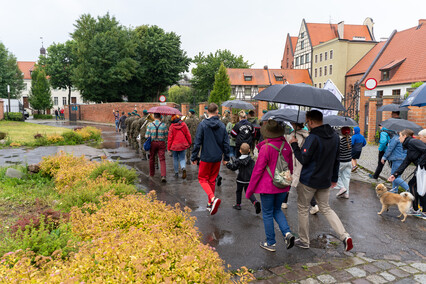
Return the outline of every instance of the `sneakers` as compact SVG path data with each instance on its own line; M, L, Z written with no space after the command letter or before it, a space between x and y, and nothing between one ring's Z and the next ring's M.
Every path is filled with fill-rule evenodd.
M212 207L211 203L210 205L209 203L206 208L206 210L210 213L211 213Z
M349 199L349 195L350 194L346 193L344 194L338 197L341 197L339 198Z
M409 215L418 215L422 212L419 210L416 211L411 207L407 213Z
M178 173L175 173L174 177L177 178L179 177Z
M261 205L259 201L255 201L254 205L256 214L260 214L261 212Z
M347 189L342 187L336 195L336 197L340 197L346 193L347 191Z
M186 179L187 175L186 169L183 169L182 172L182 179Z
M210 212L210 216L211 215L217 214L216 213L221 203L221 199L214 197L212 201L212 207Z
M268 245L266 241L264 242L260 242L260 247L261 247L266 250L273 252L277 251L276 250L276 246L275 244L271 245Z
M166 183L167 181L165 176L162 176L161 178L161 182Z
M309 244L304 243L300 240L302 239L297 238L299 239L295 239L294 244L296 246L303 249L309 249Z
M372 174L368 174L369 178L374 179L378 179L376 178L372 175Z
M222 182L222 177L220 176L218 176L217 181L217 186L221 186Z
M351 171L354 172L357 170L358 166L354 166L354 168L353 166Z
M345 251L350 251L353 247L352 238L350 237L346 237L343 242L344 243L344 247Z
M286 248L289 249L293 247L295 243L295 239L294 235L290 232L288 232L285 237Z
M309 211L311 215L315 215L318 211L319 213L319 209L318 205L314 205L316 206L311 207L310 211Z
M281 208L285 209L289 208L288 207L287 203L282 203Z
M241 210L241 206L239 204L235 204L234 206L233 204L233 208L237 210Z

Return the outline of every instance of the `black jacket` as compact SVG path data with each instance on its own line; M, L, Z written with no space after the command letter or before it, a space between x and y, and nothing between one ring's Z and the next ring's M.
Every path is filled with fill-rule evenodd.
M247 120L246 119L239 121L233 128L231 132L232 137L236 137L236 145L241 145L242 143L246 143L250 145L252 144L254 133L254 129L253 125Z
M332 182L337 182L340 162L339 161L339 151L340 139L334 130L327 123L311 130L301 149L296 142L291 144L295 156L299 162L303 165L300 177L300 182L307 186L317 189L325 189L330 187Z
M397 177L402 174L407 167L413 162L416 166L420 165L420 167L425 168L426 168L426 144L419 140L411 137L407 137L402 144L404 149L407 149L407 153L406 157L403 162L398 168L393 175Z
M239 170L237 178L237 182L244 183L249 183L252 173L254 168L255 162L251 157L250 155L243 155L236 159L231 159L232 161L226 165L228 169L230 169L234 171Z

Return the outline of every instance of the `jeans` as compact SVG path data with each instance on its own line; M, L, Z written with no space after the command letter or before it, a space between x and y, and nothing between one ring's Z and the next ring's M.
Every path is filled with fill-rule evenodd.
M236 147L234 146L230 146L230 150L229 157L235 157L236 155Z
M116 130L117 132L119 128L119 120L115 120L115 124Z
M181 169L185 169L185 162L186 164L185 155L186 150L182 150L184 151L173 151L173 162L174 172L177 173L179 172L179 163L181 168Z
M344 188L348 190L347 191L346 193L349 194L349 187L351 175L351 170L352 166L351 161L347 162L340 162L337 185L338 189Z
M285 216L281 209L281 205L285 198L288 193L270 194L260 194L261 198L261 202L263 217L266 240L268 245L272 245L276 243L275 237L274 222L274 218L277 223L284 237L285 237L286 233L291 232Z
M410 190L409 189L409 187L407 183L399 176L392 182L392 191L394 191L398 192L398 189L400 185L406 191ZM403 160L394 160L396 161L392 161L391 172L392 175L398 168L401 164L402 164Z

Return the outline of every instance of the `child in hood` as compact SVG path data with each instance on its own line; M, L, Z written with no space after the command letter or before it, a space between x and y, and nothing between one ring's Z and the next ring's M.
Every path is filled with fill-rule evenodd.
M363 135L360 134L360 129L357 125L357 127L354 127L354 134L351 139L351 143L352 151L351 149L352 165L352 172L354 172L358 167L357 163L357 159L359 159L362 151L362 148L366 145L366 141Z

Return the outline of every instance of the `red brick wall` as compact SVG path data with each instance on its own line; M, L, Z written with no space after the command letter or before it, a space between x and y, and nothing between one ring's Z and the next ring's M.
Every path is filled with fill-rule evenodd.
M375 133L378 126L376 124L376 105L377 99L370 99L369 112L369 116L368 133L368 137L366 138L368 142L374 142L375 138Z
M0 99L0 120L3 120L4 118L4 104L3 100Z
M202 102L204 103L199 103L199 115L200 117L203 116L204 112L205 112L205 108L208 104L208 102Z
M160 105L160 103L146 103L124 102L118 102L116 103L90 104L88 105L79 105L81 112L81 120L86 121L105 123L109 123L114 124L113 110L119 110L120 116L123 110L127 116L127 112L131 112L136 109L141 116L144 109L148 110L149 108ZM68 106L65 106L65 117L69 120L69 110ZM174 107L176 103L165 103L166 106Z
M182 103L181 106L181 111L182 115L187 116L189 112L189 104L185 103Z
M258 104L258 110L257 115L260 120L264 114L263 111L263 110L267 110L268 108L268 102L264 101L259 101Z
M359 119L358 123L361 130L361 134L364 134L365 128L366 115L365 110L365 104L368 103L369 103L369 97L365 97L364 92L365 92L365 88L366 87L362 86L360 88L360 94L359 113ZM376 120L376 117L374 117L374 124Z
M419 107L411 106L409 107L410 111L408 111L408 120L409 120L419 125L424 129L426 129L426 107Z

